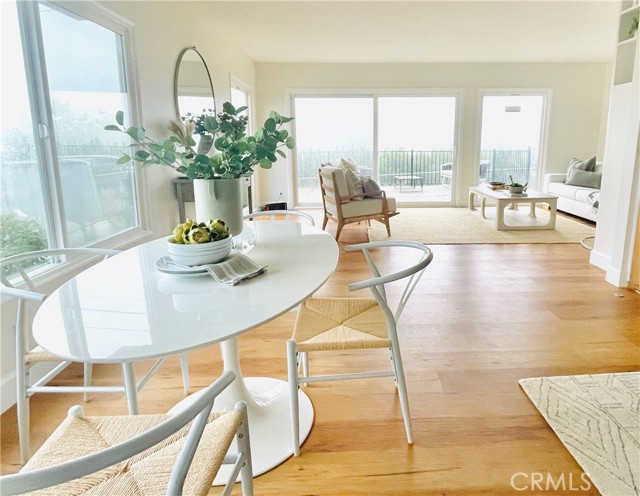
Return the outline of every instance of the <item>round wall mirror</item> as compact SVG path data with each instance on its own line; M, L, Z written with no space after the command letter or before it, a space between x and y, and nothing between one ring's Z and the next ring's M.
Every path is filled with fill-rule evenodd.
M182 50L177 61L174 77L174 96L176 112L178 119L188 113L197 115L201 114L204 109L212 109L215 113L215 103L213 87L211 77L207 66L201 54L193 47L189 47Z

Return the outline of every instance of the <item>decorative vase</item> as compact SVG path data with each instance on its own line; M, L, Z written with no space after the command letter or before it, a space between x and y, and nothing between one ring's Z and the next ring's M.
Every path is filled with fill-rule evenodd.
M209 220L221 219L228 226L232 235L237 235L242 232L243 224L242 189L242 182L241 178L233 178L231 179L194 179L193 183L194 187L195 216L197 222L205 222Z

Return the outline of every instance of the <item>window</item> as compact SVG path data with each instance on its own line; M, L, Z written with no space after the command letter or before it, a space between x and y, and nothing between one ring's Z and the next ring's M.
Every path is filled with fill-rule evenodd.
M511 180L523 184L528 183L533 188L538 182L545 124L545 113L548 97L546 91L538 94L509 94L482 95L482 119L479 182L499 181L507 183Z
M247 130L247 134L253 134L252 103L252 96L253 88L247 83L232 75L230 77L230 103L236 108L249 107L244 113L248 116ZM253 195L252 177L243 178L243 207L248 207L248 213L253 211L254 200Z
M133 164L117 165L116 161L129 142L118 134L104 131L104 125L112 122L117 109L132 114L125 56L129 34L126 28L96 9L90 19L85 11L80 15L47 2L3 2L3 55L2 118L0 130L0 179L2 190L0 209L2 235L0 257L50 247L76 247L94 245L133 233L140 225L136 196L135 170ZM79 7L87 10L87 3Z
M321 164L329 162L337 163L341 158L351 159L360 165L362 174L371 176L373 168L373 120L374 116L373 99L369 97L349 96L309 96L294 97L295 117L294 121L296 142L297 184L297 205L306 205L316 203L320 200L318 169Z
M253 89L251 85L232 75L230 77L230 103L236 108L244 106L248 107L248 111L246 113L248 117L247 133L252 134L253 130L253 121L252 117L253 113L253 104L252 97Z

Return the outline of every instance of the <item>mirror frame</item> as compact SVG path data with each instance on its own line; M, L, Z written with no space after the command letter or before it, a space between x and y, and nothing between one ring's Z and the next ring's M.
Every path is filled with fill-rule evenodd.
M194 45L182 49L177 60L174 72L174 105L177 119L180 121L181 117L178 99L178 81L181 64L186 53L192 50L198 55L203 65L207 75L213 101L213 106L214 114L216 111L216 105L214 89L209 69L203 57Z

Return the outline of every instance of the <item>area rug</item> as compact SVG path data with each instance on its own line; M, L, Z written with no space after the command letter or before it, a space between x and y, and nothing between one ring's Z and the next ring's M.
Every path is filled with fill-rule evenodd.
M400 210L400 214L390 219L392 239L417 241L428 244L479 244L494 243L498 244L509 243L578 243L583 239L595 234L594 228L557 215L555 230L503 231L497 231L489 219L483 219L478 211L471 211L467 208L405 208ZM368 231L370 241L388 240L385 225L373 221ZM550 213L538 209L537 215L541 220Z
M518 381L527 395L603 496L628 496L640 494L640 372L607 374L532 378Z

